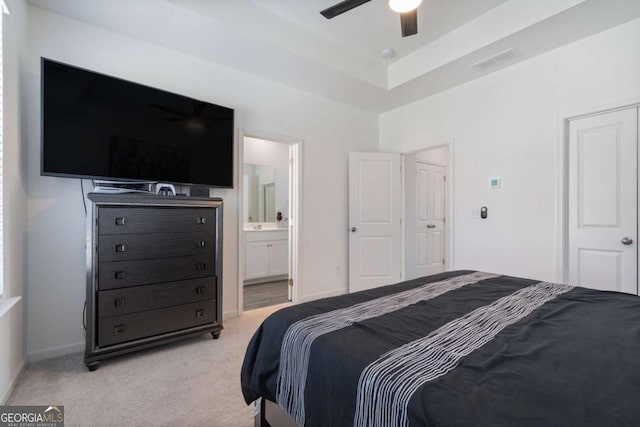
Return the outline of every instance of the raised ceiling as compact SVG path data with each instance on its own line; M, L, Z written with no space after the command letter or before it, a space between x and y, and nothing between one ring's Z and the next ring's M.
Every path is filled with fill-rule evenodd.
M410 53L507 1L508 0L424 0L418 11L418 35L402 38L401 36L399 15L390 9L386 0L373 0L335 18L328 20L319 14L319 11L340 2L338 0L253 0L253 3L271 13L276 14L304 28L345 47L357 51L361 55L366 56L384 63L392 62ZM380 51L386 47L392 48L397 54L391 61L384 61L380 56Z
M338 0L28 0L32 5L82 21L247 72L373 112L383 112L439 92L628 21L640 17L640 0L424 0L419 10L417 35L405 38L400 37L399 17L387 7L387 0L374 0L331 20L327 20L318 13ZM392 60L383 60L378 53L385 47L391 47L397 54ZM500 61L481 61L507 51ZM474 67L479 62L485 66Z

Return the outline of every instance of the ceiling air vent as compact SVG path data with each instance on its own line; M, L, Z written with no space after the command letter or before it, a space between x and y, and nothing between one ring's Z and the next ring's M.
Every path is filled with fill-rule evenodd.
M481 60L471 65L471 67L480 70L484 70L490 68L517 56L515 51L512 47L508 49L491 56Z

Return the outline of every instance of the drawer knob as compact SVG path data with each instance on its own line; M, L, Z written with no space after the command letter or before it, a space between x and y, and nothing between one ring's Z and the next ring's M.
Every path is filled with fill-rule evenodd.
M204 240L200 240L198 244L199 247L202 248L206 247L206 241Z
M204 317L204 310L200 309L195 312L195 316L199 318Z
M116 244L115 247L115 252L120 253L125 252L126 248L125 244Z
M117 298L114 300L114 304L115 308L123 308L125 305L125 298Z
M120 334L124 333L126 329L124 324L119 324L121 325L115 325L113 330L114 334Z
M116 280L121 280L126 279L126 275L127 276L125 271L116 271L114 275Z
M196 292L198 295L202 295L206 292L206 288L204 286L200 286L196 288Z
M198 271L202 271L206 270L206 264L204 263L200 263L196 265L196 270Z
M197 223L197 224L202 225L206 224L206 217L199 217L196 219Z
M118 226L124 226L125 224L125 217L116 217L115 220L115 225Z

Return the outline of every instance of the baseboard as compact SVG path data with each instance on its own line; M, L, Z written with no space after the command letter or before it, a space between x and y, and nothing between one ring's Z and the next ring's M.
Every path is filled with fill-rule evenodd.
M299 303L307 302L319 299L331 297L341 295L348 293L348 289L344 288L342 289L338 289L325 292L308 295L301 297Z
M229 318L238 317L238 311L236 310L233 310L229 311L223 312L223 321L229 319Z
M3 394L0 397L0 405L5 405L9 397L14 389L16 385L18 380L23 373L26 367L25 361L23 360L17 372L11 380Z
M58 347L51 348L35 352L28 353L28 362L34 362L59 357L83 351L85 347L85 341Z

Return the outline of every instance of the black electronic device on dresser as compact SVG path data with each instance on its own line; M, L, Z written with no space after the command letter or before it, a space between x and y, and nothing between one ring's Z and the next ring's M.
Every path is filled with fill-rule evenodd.
M131 194L109 194L91 193L87 196L93 204L87 225L87 288L85 364L91 370L95 370L103 359L198 334L209 333L217 339L222 329L222 198L189 198Z

